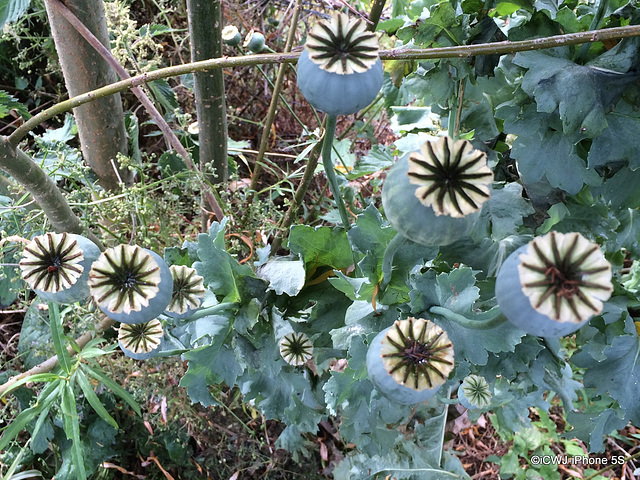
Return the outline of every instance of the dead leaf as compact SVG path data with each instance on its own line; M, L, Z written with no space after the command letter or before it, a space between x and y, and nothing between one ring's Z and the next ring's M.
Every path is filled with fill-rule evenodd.
M147 458L147 462L152 461L158 466L165 476L166 480L175 480L173 476L163 468L159 461L159 459L151 452L150 456Z
M161 400L161 415L163 420L163 424L167 426L167 401L166 396L163 396Z
M141 479L141 480L146 478L146 476L144 475L139 475L129 471L115 464L107 462L102 462L101 467L110 469L114 469L126 475L133 476L134 478Z
M143 422L145 426L151 435L155 434L153 432L153 430L151 424L147 421L146 420Z
M321 442L320 445L320 451L321 459L324 461L328 461L329 459L328 455L328 451L327 447L325 443Z

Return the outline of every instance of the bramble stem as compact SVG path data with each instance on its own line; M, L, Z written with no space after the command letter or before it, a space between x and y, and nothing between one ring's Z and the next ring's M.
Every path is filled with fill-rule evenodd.
M322 148L322 156L324 169L328 180L329 185L338 208L343 226L347 231L350 224L348 214L343 199L341 195L337 178L331 156L337 120L337 115L333 115L327 114L325 133Z

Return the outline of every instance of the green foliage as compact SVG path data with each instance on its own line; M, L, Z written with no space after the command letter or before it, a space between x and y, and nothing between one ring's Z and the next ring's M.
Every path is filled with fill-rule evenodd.
M576 365L587 369L584 375L584 386L595 388L596 394L607 395L618 402L619 407L625 412L625 418L636 424L638 423L638 396L633 393L637 390L638 376L640 372L638 361L640 346L637 333L629 335L619 335L610 340L603 349L595 341L580 352L573 356L572 360Z
M18 351L22 356L22 360L26 368L33 367L50 357L54 352L51 343L51 334L49 328L49 316L47 311L40 309L36 300L28 308L23 321L22 329L18 345Z
M13 96L4 91L0 91L0 119L4 118L10 113L12 109L15 109L18 114L24 119L31 117L26 107L21 103Z
M97 468L99 464L111 455L110 446L114 441L119 426L98 397L88 377L99 381L127 403L140 415L140 409L129 393L103 373L96 363L95 358L112 353L115 346L105 349L98 347L104 339L94 339L87 344L85 349L72 358L67 350L60 312L57 304L48 302L49 335L57 356L59 365L54 372L29 375L15 383L6 393L30 382L46 382L34 404L24 408L4 431L0 441L0 450L4 450L23 428L28 428L31 434L31 450L35 453L40 453L47 449L48 441L55 439L61 450L63 461L57 473L58 478L70 477L84 479ZM96 416L81 426L80 417L79 392L81 392Z
M347 268L353 261L349 248L350 248L347 237L344 231L327 227L314 228L303 225L295 225L291 230L289 237L289 248L292 253L300 255L307 268L319 265L325 265L337 269Z
M630 63L638 54L638 39L632 39L634 49L628 49L632 58L624 63L629 63L623 71L614 70L607 60L611 59L615 61L617 66L628 58L621 59L619 55L612 54L612 50L590 62L597 65L578 65L569 59L569 48L561 51L530 52L518 53L512 62L527 69L527 73L523 76L521 87L529 96L534 98L539 112L552 113L557 111L562 122L562 131L566 134L572 134L577 130L591 138L598 136L607 125L605 113L618 100L629 84L635 81L636 73L626 73L636 66ZM625 45L630 42L626 42L618 45Z

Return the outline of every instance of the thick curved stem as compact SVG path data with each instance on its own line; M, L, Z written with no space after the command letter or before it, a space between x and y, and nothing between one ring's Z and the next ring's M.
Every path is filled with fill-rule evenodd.
M407 238L398 232L387 246L384 253L382 263L383 280L380 284L380 291L383 292L390 282L392 276L393 260L398 250L407 242Z
M479 330L483 330L495 328L505 323L508 320L502 314L498 308L496 307L488 312L486 312L486 318L479 320L471 320L444 307L438 306L433 306L428 309L430 313L441 316L448 320L454 321L463 327L468 329Z
M230 68L238 66L250 66L262 64L296 63L300 53L276 53L214 59L169 67L142 74L66 100L32 117L13 132L9 138L12 145L17 146L21 140L25 138L30 131L43 122L57 115L94 100L105 97L154 80L218 68ZM640 36L640 25L624 26L595 31L574 33L514 42L509 41L470 45L423 49L397 49L380 51L379 56L381 60L420 59L465 58L480 55L505 54L607 40Z
M331 156L337 120L337 115L327 115L325 133L322 148L322 154L323 164L330 188L339 211L343 227L348 230L350 224L348 214L343 199L341 195L337 178Z

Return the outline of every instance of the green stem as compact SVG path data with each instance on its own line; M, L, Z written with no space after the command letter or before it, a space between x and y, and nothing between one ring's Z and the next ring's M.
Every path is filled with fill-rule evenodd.
M597 7L594 16L590 25L590 30L595 30L599 26L608 5L608 0L597 0ZM586 57L590 47L590 43L586 43L581 46L577 57L579 61L584 61Z
M378 116L385 106L383 102L378 105L379 101L384 97L381 93L371 106L365 109L364 113L368 112L369 110L377 105L376 110L370 115L367 118L363 125L359 128L358 133L366 132L367 128L372 124L375 118L379 118ZM354 148L358 140L356 135L353 139L350 148ZM374 126L373 128L374 134L374 138L377 127ZM364 118L363 115L359 115L360 120ZM353 124L348 128L351 129L354 124ZM341 140L342 138L345 136L341 136Z
M238 421L251 437L255 436L255 432L244 422L240 418L236 413L225 404L225 402L219 399L214 397L215 399L223 409Z
M446 425L447 427L448 414L447 416L448 405L444 403L443 408L442 419L442 423L440 428L439 449L439 465L443 464L442 458L444 450L445 437L447 430ZM450 386L447 392L447 397L450 398L452 391L452 387Z
M185 63L182 54L182 47L185 40L179 41L175 34L175 32L180 30L173 28L173 24L170 18L168 16L164 6L160 6L157 0L152 0L152 2L163 19L168 30L167 30L172 39L175 48L174 50L178 57L181 63ZM184 14L184 12L175 11L179 14ZM185 6L181 2L181 7Z
M305 124L298 116L288 101L281 92L278 95L280 100L285 107L292 116L293 118L302 128L306 128ZM267 82L273 91L275 89L275 85L273 81L269 77L264 70L258 65L255 67L260 71L261 75ZM288 67L292 69L295 74L296 71L292 64L284 64Z
M49 321L52 340L58 361L62 369L67 376L72 373L71 359L64 345L64 335L58 303L48 301L49 313Z
M612 463L611 464L593 473L587 477L584 477L584 480L592 480L599 476L603 473L616 467L616 465ZM637 452L632 455L627 457L625 457L625 463L637 459L635 458L640 458L640 452Z
M280 224L280 232L272 243L271 250L271 255L275 255L279 249L288 230L293 223L297 212L312 180L319 160L322 143L318 142L312 149L309 156L302 179L291 201L288 209Z
M262 54L212 59L164 68L149 72L73 97L39 113L28 120L13 132L9 138L12 146L16 146L32 130L46 120L84 104L128 89L155 80L218 68L229 68L262 64L296 63L300 53L291 53ZM447 47L409 50L401 48L381 51L379 55L382 60L417 59L466 58L479 55L506 54L607 40L640 36L640 25L617 27L601 30L574 33L514 42L509 41Z
M265 120L262 135L260 141L259 149L251 179L251 183L249 188L252 193L256 190L260 174L262 162L268 147L270 133L277 110L279 100L286 72L288 68L287 65L283 65L278 71L272 94L270 105ZM290 52L294 42L301 4L301 0L297 0L291 20L289 32L284 49L285 52ZM253 196L250 192L247 202L251 201Z
M211 185L228 182L227 128L224 79L222 70L217 69L208 73L198 71L194 75L194 90L199 131L198 137L200 169L206 172L205 177ZM191 49L191 61L197 61L222 57L223 45L221 36L222 24L222 0L211 0L204 2L197 0L186 0L187 12ZM205 202L206 210L213 207Z
M484 319L480 320L471 320L444 307L438 306L433 306L428 309L430 313L441 316L448 320L454 321L463 327L468 329L479 330L483 330L495 328L501 325L507 321L506 317L503 316L499 309L495 307L487 312L483 315Z
M211 315L216 314L229 309L237 307L240 304L236 303L222 303L217 305L201 309L196 312L188 318L189 322Z
M456 405L460 403L458 399L454 399L446 398L440 394L436 394L436 398L442 403L446 405Z
M382 263L383 280L380 285L380 292L384 292L390 282L392 275L393 260L398 250L404 245L407 240L408 239L398 232L387 246L384 253Z
M57 355L48 359L36 366L11 378L6 382L0 386L0 398L2 398L8 389L17 382L24 378L34 375L49 372L55 368L58 364L58 359ZM76 345L81 349L91 340L114 325L115 321L105 316L101 322L97 324L94 330L86 332L75 340ZM71 346L67 346L67 352L71 358L77 353Z
M457 108L457 98L454 94L450 98L449 106L449 110L447 118L447 126L448 124L447 133L448 136L455 139L454 124L455 126L455 112Z
M354 121L350 123L348 127L338 136L338 141L343 141L356 126L358 120L363 121L366 115L367 118L357 131L359 133L364 132L368 128L384 107L384 103L379 103L383 96L381 92L370 105L364 109L358 112L354 118ZM353 137L350 147L352 149L359 139L357 135ZM369 115L366 114L375 108L375 110Z
M459 82L459 88L457 98L457 106L455 120L453 135L453 139L458 139L459 135L463 105L464 95L464 91L466 79L462 78Z
M332 159L332 155L333 143L337 121L337 115L331 115L327 114L325 133L322 148L322 153L323 165L328 182L339 211L343 227L348 231L350 223L347 211L342 197L340 191L339 186Z
M374 0L369 16L370 23L367 26L367 30L375 31L385 5L386 0Z

